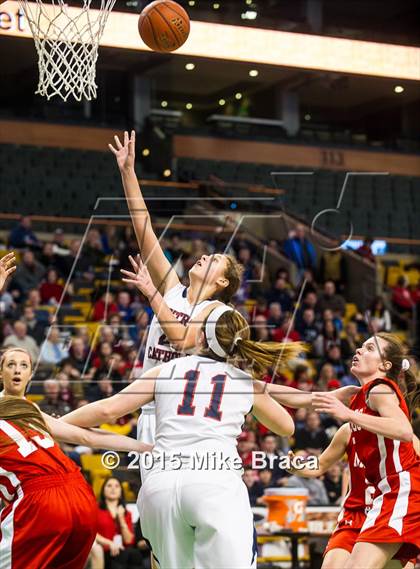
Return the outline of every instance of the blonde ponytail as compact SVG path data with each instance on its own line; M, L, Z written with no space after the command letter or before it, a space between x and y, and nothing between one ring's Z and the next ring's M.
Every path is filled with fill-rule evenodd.
M287 365L301 353L307 349L301 342L286 342L282 343L274 342L258 342L250 340L250 328L244 317L237 310L231 310L223 313L217 321L216 328L216 334L218 342L231 361L232 364L237 365L241 362L247 366L255 379L259 379L266 373L269 368L278 368Z

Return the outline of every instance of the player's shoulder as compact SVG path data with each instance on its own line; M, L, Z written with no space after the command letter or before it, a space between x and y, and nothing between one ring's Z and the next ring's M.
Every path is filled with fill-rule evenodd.
M186 296L187 292L187 288L179 282L176 283L176 284L165 291L164 296L165 300L167 300L173 298L178 298Z

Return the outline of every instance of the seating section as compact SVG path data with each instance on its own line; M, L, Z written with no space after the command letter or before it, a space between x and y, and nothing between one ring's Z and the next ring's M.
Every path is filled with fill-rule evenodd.
M0 186L3 194L8 196L7 202L3 200L1 210L7 213L47 215L53 216L88 217L94 214L127 214L120 176L115 161L109 152L101 152L0 144ZM164 212L167 208L165 202L161 200L162 192L160 186L146 187L145 193L150 200L149 204L152 210L159 203L159 211ZM169 194L173 197L184 197L187 192L183 189L171 189ZM143 179L155 179L155 176L148 175L138 166L137 171L141 173Z
M299 170L284 166L183 158L177 160L177 179L182 182L201 180L215 181L219 179L232 184L219 189L227 198L248 195L247 190L234 184L252 184L281 189L285 192L270 205L278 209L282 208L309 224L316 220L315 227L334 235L348 235L352 223L354 235L372 235L376 237L395 237L409 239L420 239L420 229L416 214L420 208L420 178L391 175L349 175L344 191L345 172L322 170L312 172ZM109 153L24 146L0 145L0 186L8 199L1 204L3 212L20 214L25 213L87 217L95 213L118 214L127 213L117 167ZM144 188L152 210L158 208L161 213L169 209L171 214L185 207L185 202L176 206L172 200L162 200L162 188L157 186ZM185 197L189 190L181 188L170 188L170 198ZM105 198L95 210L98 198ZM330 211L340 204L339 212ZM137 170L145 177L141 167Z
M208 180L212 175L226 182L260 184L273 188L283 189L284 193L277 203L293 214L311 224L316 216L316 228L335 234L348 234L348 229L352 222L354 235L372 235L376 237L395 237L411 239L420 239L420 230L416 213L420 207L420 178L391 175L349 175L344 190L345 172L318 170L313 172L294 169L286 166L238 163L180 158L178 162L178 175L181 180ZM339 205L340 213L326 210L335 209Z

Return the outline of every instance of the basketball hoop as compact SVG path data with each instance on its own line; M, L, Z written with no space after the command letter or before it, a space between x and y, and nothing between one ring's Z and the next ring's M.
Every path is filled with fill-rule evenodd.
M116 0L101 0L99 9L94 11L91 7L92 0L83 0L82 6L74 8L67 6L63 0L52 0L50 4L39 0L32 2L24 0L18 0L28 21L33 36L38 56L39 81L36 93L49 98L60 96L65 102L72 94L77 101L95 99L97 95L96 72L96 64L98 56L98 47L110 12L114 5Z

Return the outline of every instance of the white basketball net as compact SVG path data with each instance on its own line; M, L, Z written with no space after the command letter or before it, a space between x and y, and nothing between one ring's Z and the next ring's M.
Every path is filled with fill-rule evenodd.
M78 102L84 98L88 100L95 99L97 94L96 73L96 64L98 56L98 48L109 14L117 0L101 0L99 10L94 10L90 8L92 0L83 0L82 6L77 8L69 7L61 0L53 0L49 3L44 3L40 0L29 2L25 0L19 0L33 34L38 55L39 81L36 93L49 98L59 96L66 101L72 94Z

